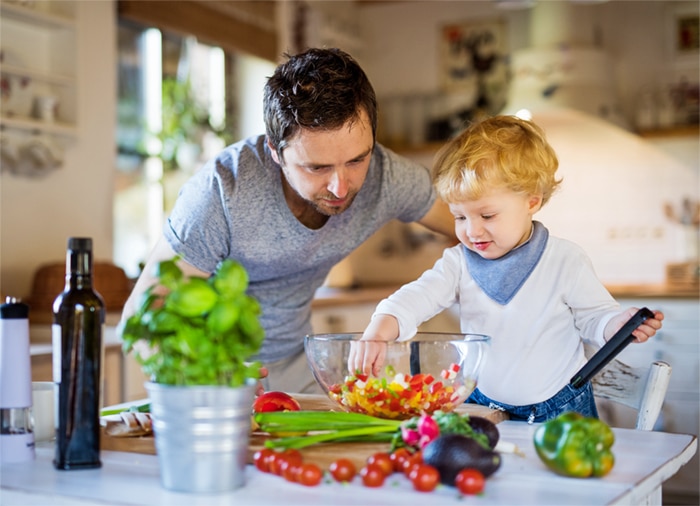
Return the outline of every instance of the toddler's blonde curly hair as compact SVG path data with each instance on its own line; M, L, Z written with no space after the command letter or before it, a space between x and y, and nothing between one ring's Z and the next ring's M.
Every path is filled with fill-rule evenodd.
M488 190L495 188L504 188L527 195L542 195L542 206L546 203L561 183L561 179L556 179L555 174L558 168L558 159L553 149L548 143L542 129L531 121L521 119L515 116L499 115L474 123L445 145L437 155L433 173L433 180L439 195L447 204L478 199Z

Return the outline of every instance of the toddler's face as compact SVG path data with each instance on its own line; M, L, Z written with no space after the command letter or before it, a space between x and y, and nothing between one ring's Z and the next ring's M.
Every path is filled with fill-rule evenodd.
M531 233L532 217L541 207L541 196L524 195L507 189L499 188L488 191L479 199L449 204L450 210L455 218L455 229L457 237L467 248L487 259L498 259L526 241Z

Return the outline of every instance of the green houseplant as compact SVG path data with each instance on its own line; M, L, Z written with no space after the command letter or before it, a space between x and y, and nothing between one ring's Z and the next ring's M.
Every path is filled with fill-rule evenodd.
M250 412L261 364L249 361L259 350L265 334L259 322L260 307L255 299L246 294L248 279L246 270L234 260L224 260L211 278L187 277L179 267L176 258L159 263L156 274L159 282L146 291L136 312L126 321L122 330L124 352L132 352L151 381L146 384L154 420L155 439L162 483L165 488L178 491L211 493L232 490L243 485L250 429Z

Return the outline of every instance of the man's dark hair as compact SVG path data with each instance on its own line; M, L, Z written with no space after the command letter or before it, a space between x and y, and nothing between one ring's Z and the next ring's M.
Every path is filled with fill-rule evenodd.
M297 134L300 129L333 130L340 128L349 121L358 121L362 109L368 114L374 139L376 138L377 118L377 106L375 92L365 73L356 61L348 54L337 48L323 49L313 48L294 56L284 54L288 61L278 66L273 75L268 79L264 91L264 115L267 137L281 158L288 140Z

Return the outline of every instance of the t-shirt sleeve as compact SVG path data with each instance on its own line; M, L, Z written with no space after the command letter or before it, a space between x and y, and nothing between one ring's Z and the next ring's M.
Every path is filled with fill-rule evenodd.
M221 261L229 256L230 244L230 229L226 215L225 196L229 191L226 187L233 185L233 176L226 178L226 171L216 171L216 160L208 163L183 185L172 211L164 227L164 236L174 251L195 267L206 272L214 272Z

